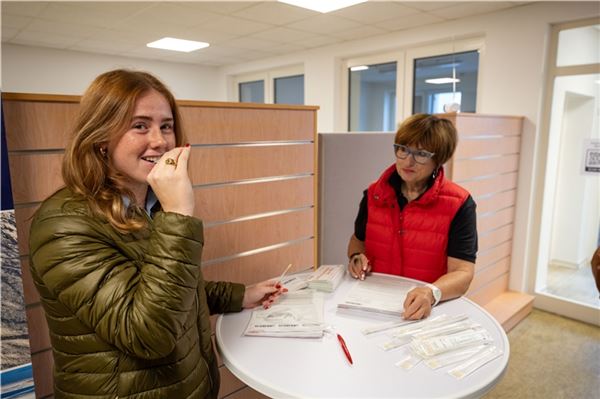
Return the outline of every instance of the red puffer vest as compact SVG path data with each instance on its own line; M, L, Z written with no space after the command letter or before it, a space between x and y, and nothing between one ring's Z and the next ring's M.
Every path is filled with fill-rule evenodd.
M384 171L378 180L368 187L368 216L365 241L366 253L374 272L394 274L432 283L447 272L447 248L449 228L456 213L470 194L461 187L446 179L442 168L431 187L417 200L409 202L401 212L394 189L388 182L390 177L396 170L395 164Z

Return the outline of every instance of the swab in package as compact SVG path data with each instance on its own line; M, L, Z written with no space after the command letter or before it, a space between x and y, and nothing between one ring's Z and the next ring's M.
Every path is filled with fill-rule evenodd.
M498 357L502 355L502 351L492 345L490 345L474 356L465 362L455 367L448 371L448 373L457 379L461 379L471 374L478 369L487 363Z
M453 334L422 339L418 338L413 339L410 345L413 351L424 358L434 356L441 353L450 351L469 346L478 345L489 343L494 340L486 330L479 329L470 329Z

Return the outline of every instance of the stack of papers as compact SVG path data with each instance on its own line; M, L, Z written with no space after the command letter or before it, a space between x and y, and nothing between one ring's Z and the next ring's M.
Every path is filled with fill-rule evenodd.
M317 270L306 275L308 287L317 290L327 292L333 292L340 285L341 281L345 274L346 270L346 265L321 265Z
M276 303L272 305L269 309L257 308L253 310L247 327L244 334L248 336L281 337L318 338L323 337L324 323L323 301L322 294L314 292L313 290L305 290L296 292L289 292L281 297Z
M349 309L372 312L397 316L401 316L404 311L404 304L407 293L416 286L414 283L401 280L392 276L386 276L372 275L363 280L357 281L354 286L350 289L343 302L338 303L338 308L345 309Z

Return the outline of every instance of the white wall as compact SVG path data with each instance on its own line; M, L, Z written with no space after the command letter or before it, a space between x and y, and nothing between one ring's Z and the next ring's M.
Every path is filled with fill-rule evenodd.
M225 100L224 96L220 97L222 82L222 77L214 67L205 67L189 64L174 63L78 52L8 44L2 44L2 92L61 94L81 95L95 77L103 72L118 68L128 68L148 71L162 80L172 91L177 99L200 100Z
M537 205L532 203L532 191L535 183L534 166L536 146L539 141L539 128L544 90L545 66L549 36L550 24L586 18L599 15L597 2L544 2L529 4L504 11L432 25L316 49L291 55L261 60L222 68L222 73L227 77L247 72L265 70L283 65L303 63L306 81L305 94L306 104L319 105L318 130L324 132L345 130L345 121L339 117L340 111L348 104L339 96L344 59L410 48L437 42L448 42L454 38L484 36L485 45L480 58L478 113L520 115L525 117L524 129L522 137L521 154L510 287L515 290L526 291L528 248L530 241L531 210Z
M577 267L588 263L596 247L598 236L598 223L600 219L600 195L599 186L600 180L598 176L581 174L584 139L600 139L598 128L598 116L600 112L600 93L596 82L598 75L559 76L555 82L550 129L544 201L544 216L541 231L539 269L548 264ZM542 273L537 279L539 288L545 287L545 274Z

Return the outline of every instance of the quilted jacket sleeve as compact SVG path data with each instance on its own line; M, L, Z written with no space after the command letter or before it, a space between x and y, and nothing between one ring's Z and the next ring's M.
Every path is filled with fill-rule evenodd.
M30 236L30 250L32 266L49 291L85 325L92 329L102 339L130 355L148 359L160 358L170 354L183 333L186 317L194 306L199 275L199 263L203 245L202 222L194 218L172 213L160 212L155 215L145 255L139 257L127 252L127 245L115 245L121 236L108 225L86 215L55 212L40 215L33 221Z
M233 312L238 312L242 310L243 299L245 292L245 286L241 284L225 282L205 282L205 290L209 309L211 314Z

